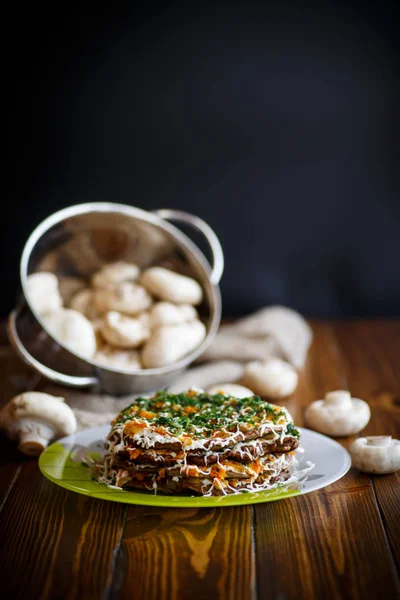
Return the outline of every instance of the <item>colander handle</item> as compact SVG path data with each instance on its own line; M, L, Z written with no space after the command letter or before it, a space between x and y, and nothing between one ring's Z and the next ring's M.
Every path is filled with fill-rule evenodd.
M61 373L58 372L44 365L34 358L28 351L23 344L19 336L16 323L18 315L18 308L10 313L9 317L7 330L9 339L13 347L24 361L25 363L34 368L37 372L55 383L70 387L79 388L87 388L95 385L99 382L96 377L78 376L73 376Z
M198 217L186 212L172 209L161 209L153 211L153 212L162 219L181 222L189 225L203 234L207 241L211 249L212 255L212 268L210 276L210 280L213 285L218 285L222 276L224 268L224 257L222 248L218 238L210 226L204 221Z

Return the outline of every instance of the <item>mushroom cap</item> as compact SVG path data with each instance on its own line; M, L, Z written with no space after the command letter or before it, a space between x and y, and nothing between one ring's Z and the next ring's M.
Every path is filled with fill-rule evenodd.
M196 305L200 304L203 296L203 292L199 283L191 277L188 277L162 267L150 267L143 272L140 279L140 283L154 296L166 301L178 304L187 304Z
M135 348L139 346L150 338L151 332L149 328L145 326L141 320L124 315L114 311L109 311L104 317L101 331L102 337L110 344L122 348Z
M243 383L247 385L259 395L271 398L283 398L289 396L295 391L298 381L298 374L291 364L278 358L275 358L260 362L251 362L246 365L244 374Z
M229 396L236 398L249 398L255 394L248 388L238 384L232 383L222 383L211 386L207 389L207 393L212 395L217 394L221 394Z
M130 370L134 371L142 368L139 352L136 350L122 349L111 346L107 344L103 344L98 349L94 356L94 360L104 364L104 365L119 369Z
M115 311L124 313L130 315L136 315L148 309L152 304L152 299L149 293L142 286L130 281L125 281L118 283L110 284L106 287L102 287L94 288L93 293L93 300L92 304L95 311L99 314L103 314L110 311Z
M150 312L150 317L151 327L155 329L160 326L180 324L197 318L198 314L194 306L187 304L183 304L177 305L170 302L162 301L154 304Z
M57 310L61 308L63 302L59 290L57 277L53 273L47 272L38 272L29 275L27 278L27 293L30 301L35 310L42 316Z
M345 390L339 390L327 393L324 400L318 400L313 402L305 411L305 421L310 428L330 436L337 437L355 435L365 428L369 421L371 415L369 405L363 400L356 398L352 398L349 392Z
M93 292L90 288L85 288L80 290L74 295L69 304L69 308L74 310L82 314L90 320L93 320L99 317L98 313L96 311L93 306Z
M92 357L96 350L96 337L91 323L84 315L77 311L72 309L61 309L55 312L47 314L43 317L43 321L53 336L72 351L86 357Z
M374 474L385 474L392 473L400 469L400 441L396 439L392 439L391 436L370 436L358 438L351 446L349 450L352 458L352 464L361 471Z
M206 336L206 327L200 320L194 320L193 321L176 325L165 326L157 328L144 346L141 356L142 362L144 368L157 368L172 364L180 360L186 355L193 351L196 347L200 345Z
M139 268L136 264L122 261L115 262L105 265L98 271L94 274L91 281L94 287L106 287L111 284L120 283L126 281L132 281L137 279L140 271Z
M18 436L18 430L17 421L23 421L26 425L29 421L42 422L50 426L54 431L54 436L70 435L76 431L76 420L73 412L61 397L55 397L45 393L44 392L25 392L16 396L4 407L0 413L0 426L9 433L10 437L14 438Z

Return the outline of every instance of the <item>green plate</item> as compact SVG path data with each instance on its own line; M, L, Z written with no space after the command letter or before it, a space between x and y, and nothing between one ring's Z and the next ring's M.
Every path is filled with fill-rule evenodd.
M80 457L102 453L103 443L109 431L109 426L86 430L62 439L48 447L39 457L39 468L44 476L59 486L74 492L100 499L131 504L165 507L217 507L252 504L278 500L309 492L329 484L343 476L350 466L349 455L340 445L325 436L303 429L302 434L302 445L305 449L300 462L307 460L313 462L326 450L334 471L324 468L325 474L318 474L314 468L305 482L300 485L283 486L267 491L244 493L222 496L201 497L156 495L151 493L130 491L111 488L92 479L91 470L84 464L80 462ZM306 451L309 445L310 452ZM336 460L332 460L332 454Z

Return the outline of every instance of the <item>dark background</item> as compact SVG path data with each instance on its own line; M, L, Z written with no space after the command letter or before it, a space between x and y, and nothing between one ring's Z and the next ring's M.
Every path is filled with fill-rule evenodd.
M6 96L11 105L4 119L10 128L8 154L11 160L5 215L2 221L3 291L0 308L4 315L13 305L18 287L18 263L23 244L33 227L51 212L68 205L88 201L118 201L146 208L172 207L191 211L207 220L222 240L226 256L226 269L222 284L225 315L241 314L274 302L295 307L307 315L400 315L399 90L399 17L389 3L331 3L318 8L299 3L255 4L147 3L125 12L111 4L83 14L82 9L15 8L3 24L8 36Z

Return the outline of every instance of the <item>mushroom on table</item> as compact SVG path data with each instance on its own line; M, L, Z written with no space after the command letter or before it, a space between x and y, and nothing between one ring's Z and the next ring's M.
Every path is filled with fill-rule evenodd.
M312 402L305 412L305 419L306 423L310 428L330 436L337 437L355 435L365 428L369 421L371 414L369 406L366 402L360 399L351 397L351 393L346 390L335 390L327 393L324 399Z
M76 431L76 420L73 412L69 406L64 402L64 398L52 396L44 393L30 391L16 396L5 405L0 413L0 426L6 433L10 439L17 441L19 450L23 453L32 456L37 456L47 447L49 442L54 438L72 434Z
M400 440L394 439L390 436L368 436L357 439L352 445L349 450L352 458L352 464L361 471L372 474L387 474L392 473L400 469Z

